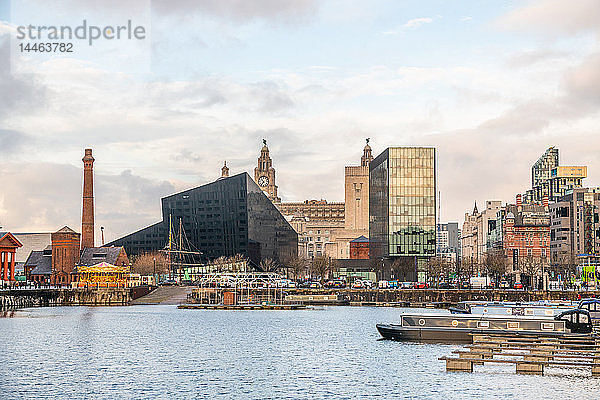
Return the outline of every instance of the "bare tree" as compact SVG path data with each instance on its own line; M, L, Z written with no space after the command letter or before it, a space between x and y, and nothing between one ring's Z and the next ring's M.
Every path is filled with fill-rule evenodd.
M332 264L327 256L320 255L313 258L311 262L310 267L311 276L313 275L319 278L322 285L327 275L331 272L332 268Z
M530 278L528 289L535 289L535 285L538 272L541 271L541 262L537 259L532 256L533 255L528 255L521 264L523 273Z
M269 258L266 258L261 261L259 267L265 272L275 272L278 270L280 266L273 260Z
M437 287L439 287L440 278L443 277L448 278L449 270L449 264L445 258L438 256L434 256L429 259L426 265L428 278L433 279Z
M288 260L287 264L291 270L293 278L297 281L308 269L308 261L304 256L295 255L289 260Z
M141 275L151 275L155 273L158 274L165 274L169 272L169 262L168 257L165 253L159 252L149 252L137 256L134 260L132 267L132 272L137 273Z
M485 253L483 260L483 269L486 274L493 277L496 283L497 287L501 277L505 275L507 271L508 265L508 260L504 253L502 249L492 249Z
M415 274L415 269L414 258L401 257L394 260L390 266L390 270L396 279L403 281L408 281L410 276Z
M577 268L579 263L577 256L571 251L559 255L558 260L557 269L562 274L563 280L569 287L571 286L572 278L576 276L577 272Z

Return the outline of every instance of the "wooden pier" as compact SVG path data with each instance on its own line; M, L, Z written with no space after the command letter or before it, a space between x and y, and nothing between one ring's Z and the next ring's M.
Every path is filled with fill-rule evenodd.
M515 365L517 373L542 375L546 367L581 368L591 368L591 376L600 376L600 338L590 335L578 335L563 337L536 336L532 337L518 336L473 335L473 344L452 352L456 356L445 356L438 359L446 362L446 371L462 371L473 372L473 366L487 363L510 364Z

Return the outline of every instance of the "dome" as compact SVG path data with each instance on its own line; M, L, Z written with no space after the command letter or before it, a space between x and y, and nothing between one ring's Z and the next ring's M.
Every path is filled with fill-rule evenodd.
M507 219L514 219L515 217L515 215L511 212L509 212L506 216Z

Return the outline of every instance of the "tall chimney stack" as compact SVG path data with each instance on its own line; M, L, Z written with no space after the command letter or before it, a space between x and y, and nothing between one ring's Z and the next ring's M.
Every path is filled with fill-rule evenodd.
M81 249L95 247L94 238L94 208L93 185L93 164L95 160L92 155L92 149L85 149L85 154L82 160L84 164L83 198L82 216Z

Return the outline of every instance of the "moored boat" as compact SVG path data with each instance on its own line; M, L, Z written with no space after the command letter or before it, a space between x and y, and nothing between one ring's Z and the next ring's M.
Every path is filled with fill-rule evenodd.
M543 317L507 316L461 314L457 315L437 314L402 314L400 324L378 324L377 329L383 338L395 340L432 341L449 342L471 342L471 334L504 334L527 335L562 336L588 334L592 332L592 327L590 315L586 310L570 309L553 318Z

